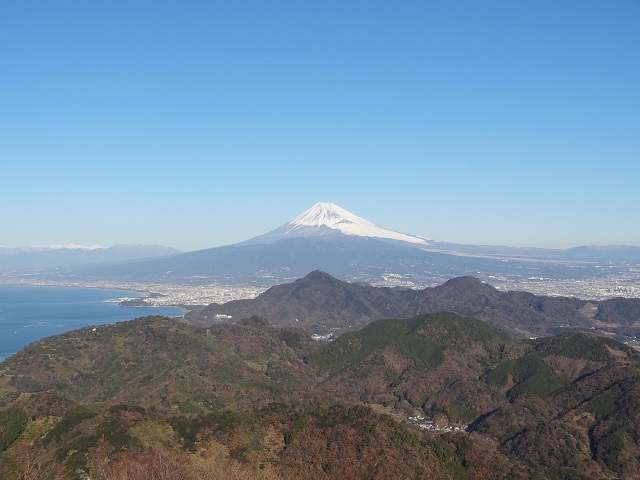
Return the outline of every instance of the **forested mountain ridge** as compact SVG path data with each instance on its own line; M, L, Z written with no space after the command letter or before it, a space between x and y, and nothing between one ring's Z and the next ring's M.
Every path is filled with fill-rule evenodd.
M409 318L419 314L448 310L481 319L515 337L527 337L553 334L569 330L601 330L629 335L640 334L640 299L615 298L597 301L563 297L550 297L515 291L503 292L473 277L454 278L441 285L420 290L378 287L341 281L322 271L315 271L291 283L274 286L254 299L233 301L223 304L213 304L198 312L191 312L185 316L185 321L202 326L220 322L220 316L231 316L232 320L258 315L277 325L299 326L310 332L323 334L338 333L362 327L374 320L386 318Z
M638 478L637 405L640 364L637 352L613 340L582 333L516 341L482 321L449 311L401 320L379 320L324 345L316 344L302 329L277 328L258 318L200 328L162 317L149 317L112 325L87 328L38 341L0 364L0 416L2 420L0 470L2 478L79 478L88 473L92 479L141 478L142 473L158 472L156 478L195 479L228 478L445 478L468 479L491 478ZM430 418L441 428L424 432L406 420L415 414ZM469 432L443 432L446 424L467 427Z

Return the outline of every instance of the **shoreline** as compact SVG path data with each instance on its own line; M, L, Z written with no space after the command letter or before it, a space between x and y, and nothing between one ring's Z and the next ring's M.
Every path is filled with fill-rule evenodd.
M92 285L88 284L84 285L76 284L71 284L62 282L44 281L35 281L19 282L14 279L8 280L0 277L0 285L19 286L37 286L50 287L73 288L78 288L102 290L119 290L125 292L132 292L139 293L142 295L146 295L157 294L155 292L122 286L116 286L112 287L108 286Z
M117 303L119 307L143 310L149 308L170 307L184 313L192 311L184 305L168 303L164 304L152 304L136 306L122 305L123 301L132 299L144 301L164 296L164 294L136 288L130 288L123 286L112 286L84 285L48 282L7 282L0 280L0 286L33 287L41 287L64 288L78 289L97 290L108 292L135 293L141 295L138 297L123 297L104 300L102 302L113 303ZM183 315L177 315L175 318L181 317Z
M163 316L179 322L188 310L181 306L165 305L150 305L144 308L119 305L123 298L142 298L143 292L120 288L90 287L28 283L2 282L0 286L0 326L4 332L0 344L0 363L32 343L49 336L57 335L88 326L108 325L147 316Z
M67 280L58 280L47 278L35 278L31 275L27 278L5 275L0 275L0 285L78 288L118 291L125 293L135 293L140 300L145 300L152 307L172 307L185 312L195 309L202 308L214 303L220 304L234 300L255 298L268 288L249 285L226 285L217 283L192 285L136 282L127 283L115 281L103 281L99 280L71 282Z

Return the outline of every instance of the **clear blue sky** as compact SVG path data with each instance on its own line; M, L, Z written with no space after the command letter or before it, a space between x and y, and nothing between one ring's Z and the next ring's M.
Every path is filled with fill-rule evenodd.
M617 244L640 245L640 4L639 0L495 1L118 1L59 1L0 1L0 245L157 243L190 250L234 243L279 227L318 201L331 201L386 228L455 243L553 247Z

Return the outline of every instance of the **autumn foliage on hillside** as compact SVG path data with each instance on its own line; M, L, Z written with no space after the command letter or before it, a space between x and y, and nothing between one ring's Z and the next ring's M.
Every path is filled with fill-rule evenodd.
M479 320L446 312L403 320L381 320L323 346L313 342L302 330L278 329L257 318L201 329L157 316L94 329L86 328L37 342L0 365L0 478L8 480L107 480L170 479L174 480L263 479L537 479L640 478L640 356L619 342L585 334L571 334L517 342ZM430 418L432 428L421 428L407 419L417 415Z

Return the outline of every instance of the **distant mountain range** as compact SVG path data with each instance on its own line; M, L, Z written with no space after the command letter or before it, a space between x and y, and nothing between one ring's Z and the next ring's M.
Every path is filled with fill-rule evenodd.
M12 248L0 247L0 272L18 270L47 269L61 267L67 267L128 262L145 259L171 256L182 253L174 248L157 245L122 244L110 247L71 245L31 246Z
M454 278L439 286L419 290L375 287L341 281L321 271L315 271L293 282L272 287L254 299L238 300L222 304L213 304L200 311L190 312L184 316L186 322L201 326L224 322L232 322L258 315L276 326L295 326L319 335L336 334L359 328L375 320L387 318L409 318L416 315L446 310L481 319L515 337L529 337L546 335L569 331L604 331L629 336L640 335L640 299L615 298L599 301L580 300L575 298L540 296L516 291L502 292L473 277Z
M73 277L74 281L144 282L148 283L253 285L264 288L299 278L314 270L322 270L340 279L387 286L423 287L442 283L450 278L471 275L496 284L501 282L510 288L530 279L577 280L608 277L619 278L631 283L640 275L640 247L617 246L601 247L581 247L565 250L451 244L385 229L332 203L320 202L282 226L270 232L233 245L182 253L167 249L148 254L159 258L146 259L141 255L127 262L120 256L116 260L105 255L110 249L87 251L64 250L65 259L61 251L32 253L23 261L19 261L22 254L0 257L0 271L29 267L43 269L66 264L69 268L37 273L40 278L64 280L65 275ZM97 259L101 252L100 266L87 258ZM581 291L572 294L584 296Z

